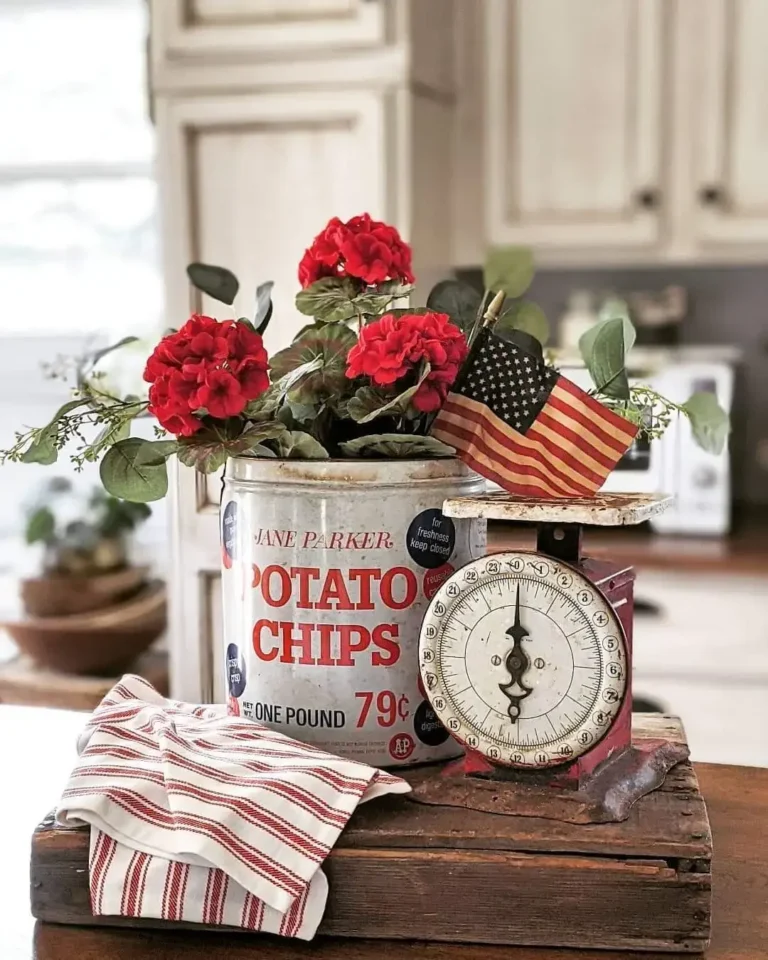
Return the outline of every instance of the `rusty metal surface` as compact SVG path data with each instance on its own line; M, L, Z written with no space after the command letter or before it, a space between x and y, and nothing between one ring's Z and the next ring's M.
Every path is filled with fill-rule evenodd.
M607 762L592 775L582 781L578 789L563 789L532 782L527 784L521 776L518 780L498 779L465 775L461 760L448 766L425 768L408 777L414 792L407 798L416 802L433 805L465 808L503 815L542 818L577 824L589 824L626 821L634 802L662 785L669 770L689 756L688 746L674 739L638 739L631 747Z
M601 493L589 498L550 499L512 495L502 492L496 492L464 497L447 499L442 508L446 516L458 518L474 518L517 521L536 523L572 523L608 526L621 526L638 524L664 511L673 502L673 497L662 494L617 494Z

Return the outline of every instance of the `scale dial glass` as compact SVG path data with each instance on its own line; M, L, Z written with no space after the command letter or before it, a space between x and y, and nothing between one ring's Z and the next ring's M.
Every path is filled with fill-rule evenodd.
M492 763L518 767L539 768L569 762L593 747L608 731L620 711L626 688L627 658L623 626L601 591L574 567L538 553L500 553L469 563L444 582L432 599L421 628L420 666L425 689L437 715L456 740L486 756Z

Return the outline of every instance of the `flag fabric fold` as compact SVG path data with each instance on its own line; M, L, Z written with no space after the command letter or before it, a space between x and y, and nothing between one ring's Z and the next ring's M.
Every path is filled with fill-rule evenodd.
M410 786L404 780L355 761L345 760L296 741L251 720L226 715L226 707L193 705L165 699L140 677L126 676L111 690L91 717L78 741L79 758L58 805L57 818L63 824L90 823L89 881L93 913L233 926L311 940L324 913L328 889L321 866L358 804L381 794L409 792Z
M460 376L431 425L430 435L455 448L459 457L476 471L512 494L548 498L593 497L633 442L639 428L598 401L529 352L493 333L490 329L481 330Z

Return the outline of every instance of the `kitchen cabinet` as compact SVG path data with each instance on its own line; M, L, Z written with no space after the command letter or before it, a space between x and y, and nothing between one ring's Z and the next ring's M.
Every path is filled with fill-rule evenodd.
M737 576L726 574L638 570L636 596L657 606L657 615L638 614L635 621L633 694L651 701L665 711L681 717L686 729L693 759L699 761L768 766L768 622L765 599L768 582L764 576Z
M451 263L451 192L453 0L369 2L362 0L155 0L151 5L151 89L157 134L167 325L176 327L194 310L219 317L251 315L256 284L273 280L274 315L264 341L270 354L287 345L306 320L294 309L298 265L304 250L332 215L349 218L364 211L394 224L414 245L414 268L427 290L432 278L445 275ZM179 467L172 488L172 571L169 584L171 671L174 696L202 701L222 698L222 667L218 521L219 477L204 479ZM195 260L230 266L242 283L232 311L190 289L184 268Z
M768 141L764 96L768 75L764 50L768 29L768 6L761 0L532 0L482 0L457 10L457 91L455 147L455 263L468 266L480 263L489 244L522 243L534 247L539 263L546 266L687 263L738 263L768 261L768 185L763 170Z
M541 0L486 0L486 223L492 242L529 244L539 248L577 248L618 245L627 248L652 248L660 239L659 201L662 147L666 113L662 78L664 62L664 0Z
M695 112L696 130L696 196L695 235L702 248L735 245L768 244L768 182L765 159L768 154L768 129L765 92L768 87L768 62L764 54L768 37L768 5L761 0L702 0L692 17L691 38L698 52L697 95Z
M185 57L263 56L297 55L360 47L374 47L384 43L386 23L384 3L361 0L164 0L153 3L153 51L157 63Z

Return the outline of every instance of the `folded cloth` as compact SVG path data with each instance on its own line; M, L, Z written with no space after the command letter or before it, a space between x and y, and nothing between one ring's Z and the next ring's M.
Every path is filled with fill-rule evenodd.
M140 677L126 676L112 689L92 715L78 741L79 758L64 791L56 816L61 824L91 824L89 868L91 904L94 915L118 915L226 925L307 939L314 937L327 901L327 881L320 867L359 803L383 794L409 792L410 786L403 780L359 762L341 759L244 718L226 716L226 707L193 705L165 699Z

